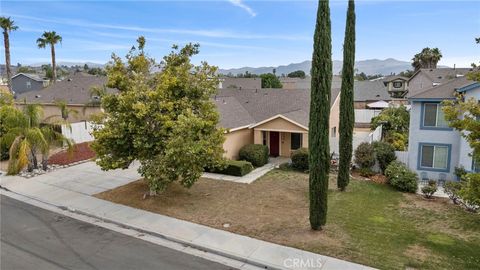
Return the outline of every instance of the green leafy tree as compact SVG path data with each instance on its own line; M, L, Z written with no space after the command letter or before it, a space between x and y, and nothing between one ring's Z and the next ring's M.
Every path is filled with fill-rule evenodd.
M413 70L405 70L407 71L403 71L398 74L399 76L403 76L404 77L409 78L413 76L414 72Z
M262 88L282 88L282 85L278 77L271 73L266 73L268 74L261 74L260 77L262 81L261 84Z
M62 42L62 37L59 35L54 31L49 32L45 31L40 38L37 39L37 44L38 48L46 48L46 46L50 46L52 63L52 82L55 83L57 78L56 60L55 57L55 45Z
M427 47L421 50L421 52L416 54L412 59L412 65L416 71L422 68L437 68L437 63L439 62L442 57L441 51L437 48L431 48Z
M318 5L317 17L314 35L314 44L312 60L311 78L311 97L309 123L309 147L310 151L309 160L309 173L310 225L313 230L319 230L326 224L328 187L330 163L329 136L329 122L331 91L332 73L331 46L331 26L329 1L321 0Z
M478 81L480 81L480 65L478 65L474 63L471 64L471 65L473 69L473 71L472 71L467 74L467 78L471 80ZM480 44L480 36L479 38L475 38L476 44Z
M223 165L223 152L224 130L217 128L219 115L214 104L210 99L216 92L218 80L215 74L217 68L203 62L198 66L191 64L191 57L199 53L199 44L189 44L180 49L174 45L172 52L163 58L160 72L154 73L149 72L158 64L144 53L145 40L140 37L138 49L133 47L126 57L126 62L114 54L111 63L107 68L108 86L119 90L119 94L113 95L105 94L101 100L105 116L104 120L95 122L105 127L93 131L96 140L92 145L98 156L97 162L104 170L126 168L136 159L140 162L139 171L148 183L152 195L164 190L171 183L177 181L184 187L191 187L201 175L205 168L215 168Z
M398 151L402 151L406 149L408 143L408 139L409 123L410 115L406 107L402 105L398 107L390 107L385 109L377 116L372 118L371 123L371 129L374 130L382 124L383 140L388 142L392 144Z
M18 25L17 27L14 22L10 17L6 17L2 16L1 18L0 16L0 26L3 30L4 43L5 57L5 61L7 80L7 85L9 90L12 91L11 84L11 80L12 74L11 70L10 53L10 41L9 36L11 31L14 31L18 29Z
M287 77L292 78L302 78L302 79L306 77L306 75L304 71L302 70L298 70L296 71L295 71L288 73Z
M348 5L346 28L345 33L342 75L342 81L340 99L339 144L339 166L338 171L337 186L340 190L344 191L348 185L350 177L350 165L352 157L353 148L352 144L353 140L353 134L354 122L355 122L353 93L354 83L355 48L355 5L353 0L349 0Z
M33 69L27 66L22 66L18 68L17 69L17 73L35 73L37 72Z
M442 108L446 119L449 123L449 126L458 130L468 143L473 150L471 154L476 161L480 163L480 120L480 103L473 97L465 101L462 95L458 94L456 100L444 100Z

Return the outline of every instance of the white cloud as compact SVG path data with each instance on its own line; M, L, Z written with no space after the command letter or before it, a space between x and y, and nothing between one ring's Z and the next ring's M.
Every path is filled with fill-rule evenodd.
M230 3L234 5L243 9L253 17L255 17L257 15L255 11L250 7L246 5L243 1L244 0L228 0Z
M311 40L311 36L305 36L289 34L272 35L270 34L262 34L242 33L220 30L179 29L173 28L154 28L125 25L101 24L92 22L73 19L63 18L52 19L42 18L17 14L7 14L10 16L24 19L34 21L46 22L51 23L65 25L70 25L85 28L98 28L119 30L148 33L166 33L177 34L190 35L214 38L248 39L265 39L288 40L294 41L297 40Z

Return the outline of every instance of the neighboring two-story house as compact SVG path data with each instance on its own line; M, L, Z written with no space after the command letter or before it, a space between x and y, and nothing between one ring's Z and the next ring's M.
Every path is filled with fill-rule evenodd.
M402 76L398 76L394 75L395 76L389 76L384 79L383 82L386 87L388 92L392 98L404 98L408 92L408 78Z
M480 99L480 83L469 80L464 77L458 77L444 83L419 92L409 97L411 106L409 134L408 164L409 168L417 172L421 180L433 179L442 181L455 180L457 179L454 173L455 167L463 167L468 170L477 170L473 164L471 154L472 150L458 131L450 127L444 117L441 102L445 100L451 100L455 99L455 92L463 93L466 99L472 97L478 100Z
M455 78L461 77L473 70L470 68L437 68L435 69L420 69L411 76L408 81L408 92L407 97L413 96L421 92L431 88L445 83Z
M48 86L49 81L45 80L34 74L21 73L17 73L19 74L14 75L11 80L12 82L12 90L16 95L32 91L37 91L42 89L47 86Z

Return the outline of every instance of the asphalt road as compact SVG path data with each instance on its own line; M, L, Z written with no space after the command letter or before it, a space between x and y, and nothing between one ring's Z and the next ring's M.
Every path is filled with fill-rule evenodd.
M0 200L0 232L1 236L0 257L0 270L6 270L13 269L17 270L24 269L47 270L66 269L126 269L131 270L144 269L169 270L192 269L233 269L226 266L197 257L173 250L87 223L48 211L1 195Z

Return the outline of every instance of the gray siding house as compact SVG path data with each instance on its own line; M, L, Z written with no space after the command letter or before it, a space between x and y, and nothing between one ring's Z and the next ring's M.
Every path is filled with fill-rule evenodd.
M15 94L21 94L26 92L42 90L41 89L48 85L48 81L41 78L33 74L19 73L12 77L12 89Z
M408 98L411 104L409 134L408 165L411 170L416 171L422 181L431 179L441 181L439 182L458 180L454 173L455 167L463 167L470 171L476 171L475 165L473 164L471 156L472 150L458 131L450 127L444 117L441 101L455 99L455 92L461 92L478 100L480 97L480 83L471 81L464 77L459 77L421 92Z

